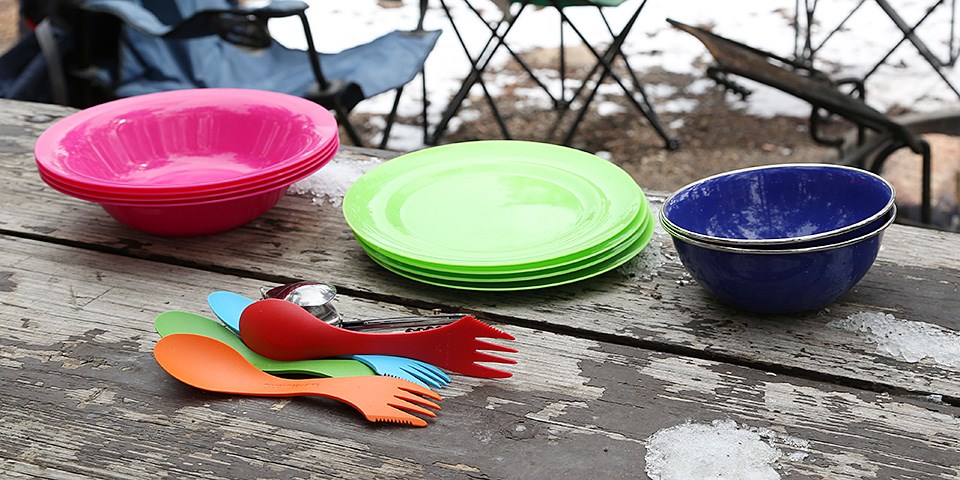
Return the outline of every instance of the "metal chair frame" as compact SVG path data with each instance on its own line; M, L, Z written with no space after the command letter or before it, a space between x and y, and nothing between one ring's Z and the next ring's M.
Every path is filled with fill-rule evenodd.
M471 65L471 69L458 91L448 104L431 137L431 144L438 143L474 85L479 84L503 137L509 139L511 135L504 119L496 105L496 101L484 82L482 75L497 51L503 47L530 77L550 98L558 115L550 129L549 138L553 138L559 130L561 122L575 100L585 94L586 97L573 122L564 132L561 142L566 145L570 144L600 86L607 77L611 77L620 87L631 104L648 121L665 143L666 148L673 150L679 147L679 140L670 136L659 120L640 81L629 64L621 47L646 4L646 0L642 1L620 32L615 32L604 14L602 5L575 5L582 8L591 6L597 9L612 39L611 43L602 53L589 43L583 33L565 12L566 8L557 0L540 0L557 10L560 16L560 43L561 53L558 66L561 90L559 95L554 94L537 76L521 56L508 45L506 38L524 11L532 4L532 0L518 0L519 8L513 15L506 14L492 25L484 20L479 10L468 0L463 0L471 11L487 26L490 36L476 56L472 55L462 33L456 23L446 0L440 0L441 6L451 25ZM595 58L596 62L579 86L568 99L565 86L567 78L564 51L566 28L570 28ZM613 62L618 58L623 62L632 83L632 89L619 77L614 74ZM588 91L587 86L595 76L593 86ZM421 1L421 9L425 2Z
M909 41L948 87L960 98L960 90L943 74L943 69L954 66L960 54L960 45L956 41L956 0L937 0L929 7L924 15L911 26L887 0L872 0L880 7L901 32L902 36L896 44L861 77L864 82L882 66L902 44ZM818 0L802 0L795 0L795 55L798 62L812 67L815 56L833 36L843 28L851 18L869 0L860 0L854 8L815 45L812 36L812 27ZM948 51L945 59L937 56L930 48L915 32L941 5L948 5L950 10L950 31L948 41Z

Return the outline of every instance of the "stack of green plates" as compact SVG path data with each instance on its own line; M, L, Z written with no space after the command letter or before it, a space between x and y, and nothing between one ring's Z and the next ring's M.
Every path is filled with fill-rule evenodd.
M578 281L604 273L630 260L648 244L656 224L642 190L629 175L613 163L582 151L549 144L519 141L477 141L433 147L397 157L367 172L348 190L343 203L344 215L358 242L372 260L394 273L425 283L458 289L499 291L541 288Z

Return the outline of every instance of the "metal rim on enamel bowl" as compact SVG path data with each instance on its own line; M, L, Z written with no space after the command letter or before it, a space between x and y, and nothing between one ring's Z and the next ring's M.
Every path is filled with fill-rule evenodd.
M782 245L791 245L827 239L848 233L869 225L880 220L894 208L896 193L894 186L887 180L879 175L869 171L849 166L817 163L791 163L751 167L729 171L703 178L685 185L670 195L664 202L659 215L664 228L690 239L712 245L720 245L741 248ZM889 189L890 195L885 205L874 214L862 220L840 228L808 235L778 238L755 239L720 237L696 232L682 227L673 222L668 218L666 213L671 203L681 194L699 185L712 180L740 173L763 170L781 169L779 168L822 168L851 171L877 181Z
M855 238L832 244L801 248L768 249L737 247L706 242L683 235L664 225L664 229L675 239L691 245L703 248L730 253L745 254L775 255L812 253L842 248L868 240L882 233L895 221L897 210L895 204L889 211L889 218L878 228Z

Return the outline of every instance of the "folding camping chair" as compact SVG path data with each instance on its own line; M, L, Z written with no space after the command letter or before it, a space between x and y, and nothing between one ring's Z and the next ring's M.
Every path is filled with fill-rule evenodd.
M678 149L679 141L668 134L652 107L640 81L629 64L621 48L647 1L642 0L620 32L615 32L604 13L604 8L612 8L623 4L626 0L505 0L499 3L505 15L492 26L484 20L479 10L468 0L463 0L468 7L488 28L490 35L477 55L473 56L450 10L446 0L441 0L441 5L471 64L471 71L446 108L434 131L431 143L437 144L474 85L479 84L504 138L510 138L510 132L481 76L499 49L503 47L539 87L550 97L558 114L550 133L551 138L557 132L564 116L576 99L585 96L577 115L562 137L561 143L570 144L601 84L608 77L613 79L623 91L627 100L650 124L664 141L668 149ZM510 47L506 38L524 12L531 6L555 8L560 16L560 53L558 70L560 75L560 92L557 96L537 76L521 56ZM589 50L597 62L571 96L567 97L566 86L566 69L564 51L564 33L567 28L571 29ZM565 10L571 7L593 7L598 12L611 37L611 44L602 52L593 47ZM618 58L625 64L631 85L615 74L613 63ZM514 13L510 10L511 4L519 6ZM594 79L592 89L587 85Z
M905 127L864 103L862 99L842 92L837 88L841 82L831 80L823 73L801 64L720 36L703 29L667 19L671 25L694 36L704 44L717 63L708 68L708 75L722 85L745 95L750 92L728 78L728 74L740 76L783 91L811 104L810 133L816 142L838 148L841 154L840 163L880 173L887 158L896 150L905 147L922 156L922 188L921 222L929 224L931 219L931 151L928 143ZM821 127L825 111L844 118L856 125L858 133L854 145L848 145L841 139L829 139L822 136ZM863 95L863 84L859 80L854 83L854 94Z
M177 89L216 87L245 88L277 91L310 99L333 110L353 143L364 144L349 118L350 111L363 100L391 90L396 92L392 109L388 116L380 147L385 148L394 122L403 87L423 71L424 62L436 43L441 31L393 31L365 44L336 53L317 53L305 12L307 4L297 1L275 1L261 8L241 8L226 0L75 0L74 5L81 20L75 31L77 51L71 62L71 80L95 84L116 98ZM270 18L298 16L308 44L306 52L284 47L270 36L266 25ZM113 42L105 42L104 31L114 34Z

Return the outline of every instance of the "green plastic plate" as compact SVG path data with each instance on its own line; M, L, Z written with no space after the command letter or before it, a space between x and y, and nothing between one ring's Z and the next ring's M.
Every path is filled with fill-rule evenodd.
M426 268L485 269L500 271L518 266L529 268L557 266L558 262L574 261L594 253L631 224L645 203L642 190L630 176L616 165L586 152L549 144L519 141L477 141L434 147L397 157L367 172L348 190L343 203L344 217L354 233L370 246Z
M649 242L655 230L656 222L648 220L645 227L624 250L608 259L588 267L559 274L530 280L506 280L498 282L476 281L461 281L438 278L409 271L409 267L387 260L374 252L366 251L371 259L386 269L396 274L422 283L454 289L482 291L514 291L539 289L567 284L587 279L609 271L627 262L641 252ZM652 219L652 213L648 212L647 216Z
M529 264L520 264L505 266L471 266L443 265L418 261L392 252L379 249L368 242L360 235L355 232L355 239L368 251L375 251L392 262L408 266L413 271L423 270L439 278L448 278L457 279L466 277L484 281L478 277L491 277L496 278L525 276L533 279L555 274L559 271L571 270L584 267L587 263L601 256L607 257L611 256L610 250L630 243L646 224L649 207L645 197L642 197L640 210L625 228L612 237L585 250L553 259L548 262L537 262Z
M630 227L622 234L617 236L616 242L612 242L604 249L575 261L547 268L529 269L514 271L495 272L485 271L478 272L474 271L460 272L445 270L436 270L405 262L404 259L389 255L376 249L357 237L358 242L369 256L376 258L378 262L421 276L434 278L443 281L498 283L541 279L578 271L598 264L615 257L628 249L644 233L648 223L654 222L652 213L647 210L642 210Z

